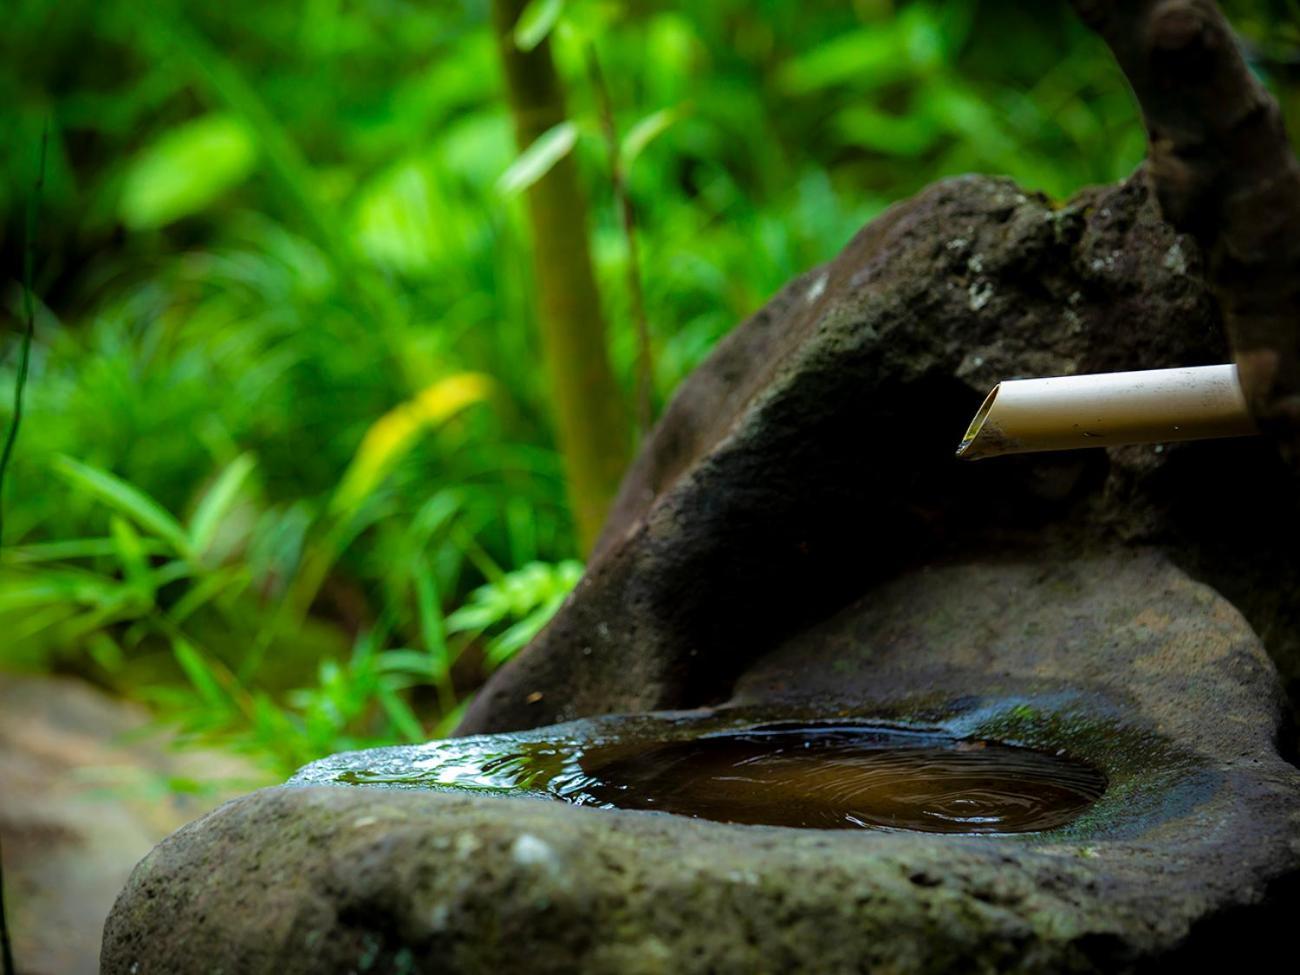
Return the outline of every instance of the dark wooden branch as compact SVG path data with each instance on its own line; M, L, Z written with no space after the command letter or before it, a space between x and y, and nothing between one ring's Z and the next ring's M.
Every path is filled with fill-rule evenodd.
M1212 0L1071 0L1078 13L1108 44L1133 88L1145 117L1150 143L1149 175L1168 221L1197 239L1207 255L1211 286L1220 304L1248 401L1262 428L1280 441L1293 460L1300 458L1300 167L1289 144L1278 105L1248 70L1230 26Z

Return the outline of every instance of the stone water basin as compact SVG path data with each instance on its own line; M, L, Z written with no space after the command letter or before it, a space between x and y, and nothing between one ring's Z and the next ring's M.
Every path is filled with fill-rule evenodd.
M106 926L102 966L109 975L157 972L841 973L1202 971L1295 952L1290 931L1300 913L1300 785L1278 677L1256 635L1230 602L1137 542L1156 540L1240 597L1285 658L1293 614L1270 598L1294 582L1294 489L1268 450L1113 451L1074 463L959 467L948 454L991 382L1026 371L1047 375L1224 360L1219 319L1190 240L1173 233L1141 174L1116 188L1090 189L1061 207L1002 180L960 176L888 210L830 263L796 279L723 342L683 385L631 469L585 578L549 626L475 697L465 729L582 739L645 722L648 741L739 731L774 722L847 722L930 730L968 744L997 741L1081 760L1107 777L1103 794L1066 823L1022 833L763 826L564 802L516 783L339 782L338 773L417 772L431 748L334 758L283 786L239 799L171 836L137 867ZM982 301L973 303L966 276L978 260ZM1061 328L1065 301L1084 327ZM645 715L707 704L716 710Z
M1093 764L1058 748L1033 747L992 739L981 732L1008 727L993 717L1005 707L935 725L855 720L762 720L762 712L696 713L606 717L517 734L467 737L410 748L379 749L335 756L302 769L289 784L339 784L544 798L590 808L648 811L728 823L812 829L867 829L963 834L1038 833L1061 829L1089 810L1105 795L1108 776ZM1021 702L1009 706L1013 717L1037 714L1031 705ZM1138 770L1122 769L1120 786Z
M1160 971L1239 959L1242 945L1282 948L1300 899L1300 773L1278 750L1286 735L1279 681L1256 637L1230 604L1153 553L1127 551L1059 562L1000 560L937 566L901 577L755 662L717 708L592 717L536 729L332 756L305 768L286 785L239 799L169 838L138 867L105 929L105 972L341 972L961 972Z
M1108 783L1103 772L1059 750L1047 752L980 738L962 737L940 728L841 721L748 723L742 721L633 719L629 733L618 718L515 736L484 736L437 743L421 758L398 752L395 763L382 753L369 753L374 767L363 767L367 753L305 769L297 781L364 785L482 789L547 797L585 807L652 811L731 823L825 829L881 829L970 834L1038 832L1065 826L1098 800Z

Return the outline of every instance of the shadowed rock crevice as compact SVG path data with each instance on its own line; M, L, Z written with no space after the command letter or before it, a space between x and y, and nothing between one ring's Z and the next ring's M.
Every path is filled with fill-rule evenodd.
M1242 963L1242 945L1249 945L1253 957L1285 957L1292 947L1292 925L1300 907L1300 875L1289 875L1268 883L1257 903L1231 905L1197 923L1180 945L1165 958L1148 962L1137 970L1145 975L1175 975L1198 970L1228 970Z

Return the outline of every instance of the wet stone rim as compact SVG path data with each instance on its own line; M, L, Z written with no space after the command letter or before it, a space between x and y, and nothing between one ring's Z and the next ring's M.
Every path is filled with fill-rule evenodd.
M1105 783L1094 800L1063 822L1025 832L992 830L984 834L1014 841L1084 841L1099 835L1118 839L1144 831L1160 820L1176 818L1214 792L1218 778L1208 762L1145 729L1130 726L1119 713L1098 715L1097 701L1072 700L1071 694L992 701L965 700L945 702L902 700L861 714L825 715L759 708L605 716L511 734L477 736L425 744L342 753L305 766L288 783L289 787L327 784L572 801L576 806L595 806L627 812L647 810L597 799L583 792L589 770L578 764L578 755L599 752L601 769L645 750L648 743L660 747L701 739L793 728L822 729L853 727L876 732L929 737L947 742L988 743L1068 760L1095 770ZM953 837L982 833L976 829L947 831Z

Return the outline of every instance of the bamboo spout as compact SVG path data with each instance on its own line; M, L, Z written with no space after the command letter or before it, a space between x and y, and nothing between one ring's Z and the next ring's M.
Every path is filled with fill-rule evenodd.
M1239 385L1236 365L1222 365L1008 381L996 385L975 415L956 453L959 458L972 460L1005 454L1254 435L1258 433Z

